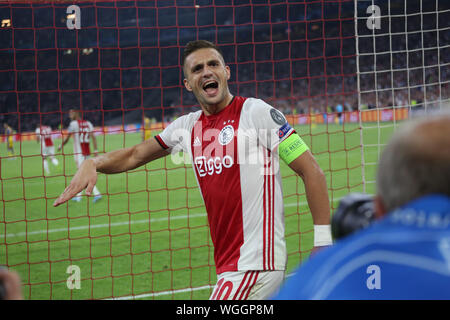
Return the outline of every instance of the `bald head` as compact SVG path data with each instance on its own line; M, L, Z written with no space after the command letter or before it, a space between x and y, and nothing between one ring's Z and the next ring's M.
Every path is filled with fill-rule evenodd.
M428 117L405 124L396 132L383 152L379 162L377 178L377 194L384 207L385 211L389 212L396 208L424 195L435 193L450 195L450 114L441 114Z

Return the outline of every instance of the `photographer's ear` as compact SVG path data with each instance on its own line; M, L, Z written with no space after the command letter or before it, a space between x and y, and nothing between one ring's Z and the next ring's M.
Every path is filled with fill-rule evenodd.
M374 203L375 215L376 219L379 219L385 216L387 212L386 211L385 206L382 200L379 195L376 195L374 198Z

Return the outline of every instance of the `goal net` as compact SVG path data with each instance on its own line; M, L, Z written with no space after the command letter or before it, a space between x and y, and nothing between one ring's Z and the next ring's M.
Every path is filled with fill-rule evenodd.
M382 148L399 123L406 118L417 117L427 113L450 108L449 70L450 58L450 3L441 0L431 1L414 0L410 1L383 1L362 0L355 2L357 55L357 86L360 115L364 190L369 193L374 192L374 174Z
M0 264L18 272L22 279L25 299L207 299L216 281L213 250L204 206L190 163L174 163L169 156L123 174L99 175L97 186L102 198L82 196L80 201L73 201L56 208L51 205L69 183L76 171L72 139L58 152L62 139L67 137L71 109L80 110L81 118L92 122L99 154L134 145L158 133L177 117L198 110L195 97L184 89L180 58L186 43L198 39L210 40L220 47L231 70L230 89L233 95L259 97L281 111L310 147L326 176L333 211L337 206L339 199L350 192L373 192L374 172L379 154L393 130L401 121L421 112L438 108L449 102L449 10L447 1L265 0L240 1L226 0L139 0L133 1L0 1L0 120L3 124L0 172L2 213L0 217ZM313 228L302 180L282 164L288 263L288 273L309 255L312 247ZM56 162L49 156L43 158L45 138L53 138Z

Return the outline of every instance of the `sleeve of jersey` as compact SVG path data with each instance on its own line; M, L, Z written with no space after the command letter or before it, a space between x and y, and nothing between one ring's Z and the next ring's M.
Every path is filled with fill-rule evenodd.
M308 147L287 121L284 115L279 111L261 100L255 99L253 103L251 114L254 124L258 134L258 139L262 145L273 152L278 149L279 157L288 164L294 160L304 152L309 149Z
M279 111L263 101L259 99L248 99L250 104L250 116L257 133L259 142L266 148L272 151L274 151L276 147L294 131L287 121L284 115Z
M76 124L76 121L71 121L68 128L68 132L72 133L78 130L75 128Z
M183 146L183 142L188 141L189 137L189 130L185 127L186 121L185 116L183 116L178 118L170 124L159 134L155 136L155 138L162 148L172 152L177 152L181 151L185 149Z

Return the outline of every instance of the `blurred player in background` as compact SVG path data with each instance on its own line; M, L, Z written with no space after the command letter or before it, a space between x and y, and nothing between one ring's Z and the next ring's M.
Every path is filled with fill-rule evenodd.
M90 121L81 119L80 111L71 109L69 112L69 117L71 121L68 128L68 135L63 139L62 144L58 148L59 152L73 135L73 144L74 158L78 169L83 162L91 156L90 145L90 141L92 140L94 148L94 155L96 156L98 152L96 139L93 133L94 127ZM96 186L93 186L93 193L94 197L93 202L95 203L103 197ZM80 191L72 200L79 202L81 201L81 196L82 192Z
M53 204L57 206L85 188L88 195L97 181L97 171L109 174L123 172L143 165L154 160L182 150L193 158L193 168L205 203L214 249L217 283L210 298L214 300L241 299L265 299L283 282L287 261L287 255L284 231L284 210L281 175L279 168L279 158L283 159L303 180L314 224L314 250L331 244L330 208L325 176L307 146L287 121L282 113L259 99L234 96L229 91L230 68L226 64L218 47L206 40L188 42L183 55L184 86L193 93L202 109L177 118L160 134L133 147L110 152L85 162L74 177L69 186Z
M377 171L377 194L374 200L375 215L379 220L366 228L337 241L335 245L320 252L301 266L287 282L275 298L280 300L305 299L330 300L345 299L365 300L372 299L450 299L450 114L433 116L405 124L396 131L381 155Z
M49 174L50 172L48 163L47 158L50 157L53 164L57 166L59 163L54 154L54 145L52 137L52 131L50 126L41 125L35 129L36 137L36 141L41 143L41 153L43 158L43 162L45 173Z
M343 108L342 104L338 104L336 107L336 123L342 125L343 123Z
M142 132L142 141L148 140L152 135L151 125L151 121L148 117L144 117L144 120Z
M14 150L13 144L14 138L15 130L10 127L7 123L4 123L3 125L4 127L5 141L7 148L7 153L9 157L13 157L15 155Z

